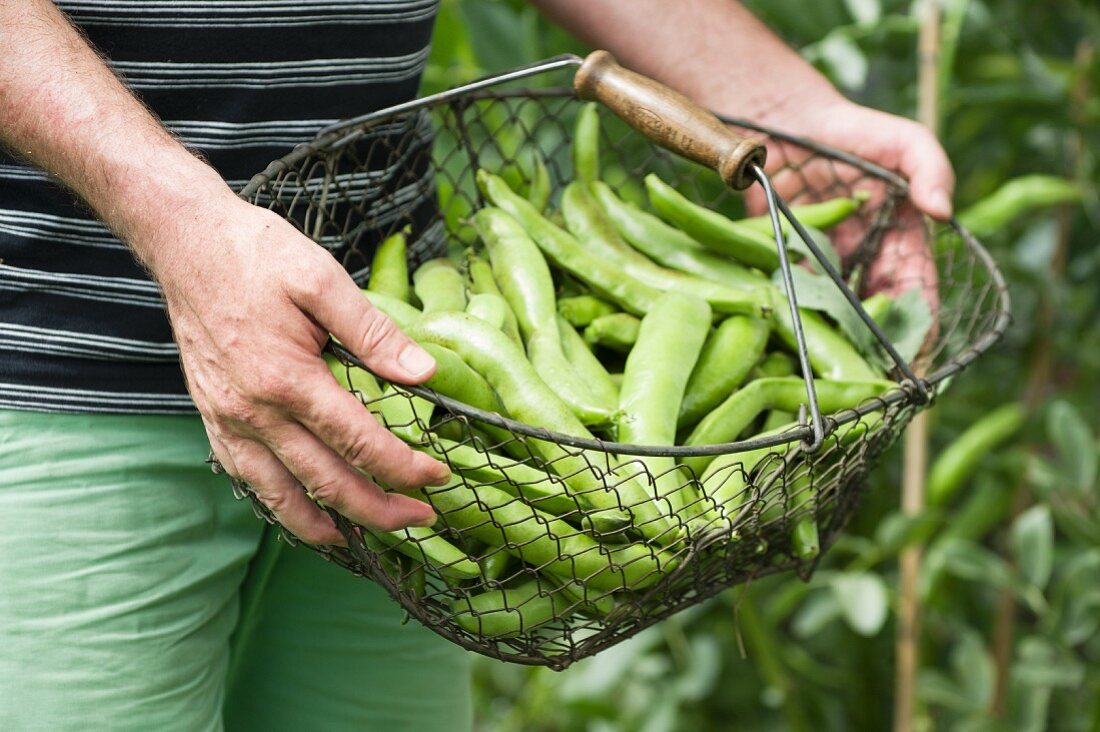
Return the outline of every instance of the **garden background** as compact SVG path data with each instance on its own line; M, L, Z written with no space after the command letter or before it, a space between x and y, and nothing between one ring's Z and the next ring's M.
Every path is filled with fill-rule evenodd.
M959 176L955 202L967 224L991 250L1010 282L1014 321L1003 343L960 378L930 412L931 456L935 456L973 422L1010 400L1025 406L1029 419L1011 441L987 455L966 485L942 505L908 517L899 508L902 447L888 453L845 537L832 548L809 583L790 576L771 577L731 590L563 673L502 664L479 657L475 662L478 729L487 732L655 732L733 730L890 730L899 689L916 700L909 730L1100 730L1100 440L1100 213L1097 154L1100 144L1100 6L1093 0L943 0L935 70L941 137ZM853 99L892 113L917 116L918 40L924 6L897 0L755 0L745 3ZM587 50L517 0L444 0L424 84L425 93L562 52ZM922 613L916 672L911 684L895 678L900 554L907 547L920 547L924 558L914 594Z

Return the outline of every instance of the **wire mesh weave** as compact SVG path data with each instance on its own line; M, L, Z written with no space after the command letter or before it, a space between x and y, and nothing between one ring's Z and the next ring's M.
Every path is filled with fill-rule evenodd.
M808 576L820 555L801 554L793 536L804 519L813 519L824 551L844 526L859 500L867 473L921 406L912 389L899 387L852 410L827 415L831 437L816 453L803 450L804 426L773 437L698 448L647 448L557 435L455 402L424 389L385 385L382 393L347 353L336 348L354 392L389 427L448 463L456 480L426 495L441 517L434 533L371 533L329 510L350 546L314 548L331 560L382 585L416 620L466 649L509 661L562 669L738 582L784 570ZM571 177L569 142L578 103L568 90L546 88L466 93L403 113L384 115L305 144L252 180L242 195L279 213L343 261L357 279L365 278L375 243L395 231L412 224L413 262L476 243L465 217L483 204L473 180L478 167L524 175L522 162L533 148L547 162L556 197ZM933 341L926 344L921 367L935 390L994 342L1007 326L1008 305L1004 282L982 246L955 223L932 226L899 213L905 183L888 172L803 141L755 128L783 145L773 149L772 175L793 204L871 189L878 193L858 214L861 239L843 264L857 278L883 242L906 227L918 227L930 247L940 302ZM654 171L694 200L734 215L742 204L712 173L668 155L610 116L602 115L602 177L625 198L637 198L637 180ZM721 455L724 467L706 476L687 470L658 481L640 455ZM675 519L665 524L639 510L639 485L649 503L673 502ZM274 524L274 518L243 483L233 481L238 497L251 497L258 514ZM462 553L440 550L439 537Z

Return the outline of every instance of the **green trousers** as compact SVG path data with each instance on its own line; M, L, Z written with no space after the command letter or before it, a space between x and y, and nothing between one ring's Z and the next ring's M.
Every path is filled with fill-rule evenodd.
M330 564L303 547L292 548L275 539L246 503L234 500L226 477L212 475L204 462L208 449L201 423L195 416L63 415L0 411L0 730L296 730L462 731L472 728L468 655L414 622L401 626L402 611L377 585Z

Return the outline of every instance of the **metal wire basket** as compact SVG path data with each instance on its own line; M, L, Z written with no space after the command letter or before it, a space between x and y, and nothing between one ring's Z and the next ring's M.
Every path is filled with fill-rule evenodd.
M855 509L868 472L909 421L956 374L997 340L1009 323L1006 285L988 253L955 221L938 225L899 215L907 185L897 175L849 155L741 120L724 120L762 137L783 159L769 174L782 182L792 203L850 194L861 188L880 192L857 216L862 237L842 269L856 283L883 241L915 226L932 252L939 303L933 335L921 353L921 380L902 362L893 371L898 387L851 410L818 416L780 434L703 447L646 447L558 434L465 405L426 389L387 384L384 394L356 386L363 365L336 345L329 346L345 366L347 379L368 410L391 415L402 410L379 409L382 400L401 401L409 419L391 426L450 465L456 481L427 495L440 517L436 532L479 564L434 553L424 533L377 536L330 510L349 547L312 547L327 558L382 585L413 618L462 647L499 659L562 669L734 584L784 570L808 576L820 555L800 551L792 535L807 517L817 525L822 551L830 545ZM578 101L571 88L545 85L578 59L566 56L327 128L255 177L240 195L279 213L335 255L360 282L365 279L375 243L409 224L413 227L412 263L477 243L466 217L483 204L473 178L478 167L499 171L516 165L534 150L547 162L555 193L571 178L568 147ZM733 213L742 203L714 173L669 154L606 113L601 134L603 179L625 194L645 173L654 172L710 208ZM688 499L664 534L639 531L620 519L636 510L626 483L653 491L655 480L642 456L690 457L722 455L725 467L703 479L690 470L674 474ZM250 497L259 516L275 521L244 483L233 481L238 497Z

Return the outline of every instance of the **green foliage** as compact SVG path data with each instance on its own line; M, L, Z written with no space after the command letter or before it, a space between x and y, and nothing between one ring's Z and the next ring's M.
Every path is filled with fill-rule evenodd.
M910 542L926 542L921 591L924 624L919 685L919 730L1093 730L1100 717L1100 450L1096 406L1100 404L1100 266L1097 150L1100 140L1100 61L1082 69L1073 56L1081 39L1100 38L1100 7L1082 0L1034 3L1023 0L944 0L943 46L940 56L943 140L958 174L956 202L1007 274L1013 299L1014 324L1001 347L959 378L933 412L933 455L937 455L973 422L1008 401L1025 399L1038 353L1046 351L1049 369L1032 385L1036 415L1014 439L984 457L950 502L915 519L902 516L898 507L898 450L887 455L855 519L808 583L788 576L762 578L689 610L561 674L476 659L478 716L483 731L673 732L680 730L884 730L892 723L897 556ZM747 4L854 99L895 113L914 115L918 4L900 0L753 0ZM428 92L564 51L584 52L582 47L518 0L444 0L424 88ZM1000 648L995 630L1005 601L1016 608L1008 644ZM1074 89L1084 81L1092 92L1074 103Z

